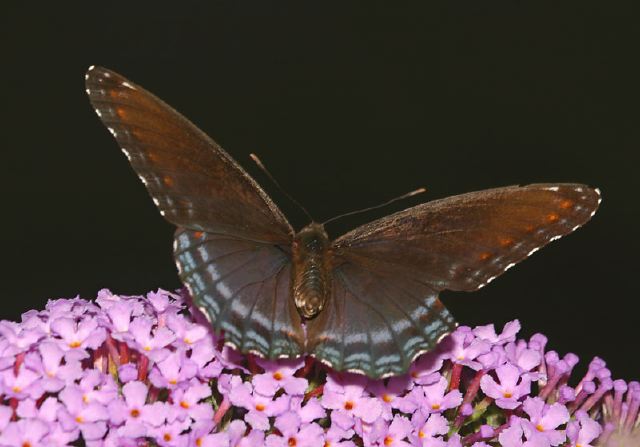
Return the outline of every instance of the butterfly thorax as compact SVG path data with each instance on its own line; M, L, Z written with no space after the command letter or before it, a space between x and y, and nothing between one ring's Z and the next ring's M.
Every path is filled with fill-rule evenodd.
M328 236L322 225L317 223L311 223L296 234L293 244L293 259L292 280L293 296L297 310L304 319L308 320L314 318L324 307L331 290L331 284L329 271L330 253L330 244Z

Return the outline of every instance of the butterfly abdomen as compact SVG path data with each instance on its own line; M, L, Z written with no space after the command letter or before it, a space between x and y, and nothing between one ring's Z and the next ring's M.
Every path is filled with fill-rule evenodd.
M297 310L304 319L308 320L314 318L324 307L331 289L329 269L329 239L321 224L313 223L302 229L296 236L293 245L292 293Z

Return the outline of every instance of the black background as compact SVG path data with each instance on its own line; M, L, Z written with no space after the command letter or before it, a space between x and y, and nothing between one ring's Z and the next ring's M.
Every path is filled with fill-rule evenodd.
M639 215L638 130L638 16L622 2L572 1L366 2L227 2L100 2L29 2L3 7L0 30L2 63L0 74L2 229L1 318L16 319L29 308L42 308L48 298L80 296L91 298L104 286L124 295L180 286L171 256L172 227L163 220L113 140L92 111L84 92L84 73L91 63L118 71L170 103L222 144L273 196L298 229L306 223L304 216L280 195L247 157L256 151L282 185L318 219L378 203L423 185L429 193L382 210L338 221L327 229L333 236L392 211L426 200L490 187L537 182L579 182L602 188L604 200L599 212L585 228L543 250L476 294L444 292L444 301L461 323L474 325L520 318L526 335L539 331L549 335L552 349L577 352L585 362L595 354L607 359L616 376L631 378L640 376L638 292Z

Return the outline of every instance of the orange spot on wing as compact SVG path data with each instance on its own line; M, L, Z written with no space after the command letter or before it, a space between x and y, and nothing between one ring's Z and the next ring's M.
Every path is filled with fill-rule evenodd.
M200 238L202 237L204 233L201 231L195 231L193 234L194 237L196 238Z
M530 225L526 225L525 228L524 228L527 233L532 233L535 229L535 227L536 226L528 224Z
M560 204L560 208L565 209L567 209L573 206L573 201L566 199L568 200L563 200Z
M499 242L502 247L507 247L513 244L514 242L514 240L512 238L508 237L502 237L504 238L500 238Z
M479 255L479 259L482 261L488 260L491 256L491 254L492 253L484 252Z
M121 119L125 119L127 117L127 113L124 109L124 108L119 107L117 108L116 109L116 113Z
M174 181L171 177L167 176L164 176L163 179L164 184L168 187L172 187L174 185Z
M547 220L550 222L555 222L559 220L559 215L556 213L549 213L547 216Z

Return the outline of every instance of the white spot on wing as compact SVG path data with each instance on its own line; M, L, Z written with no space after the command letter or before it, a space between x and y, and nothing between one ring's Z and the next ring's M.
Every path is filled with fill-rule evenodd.
M209 315L205 307L201 306L197 308L200 310L200 311L205 317L208 321L210 323L212 323L211 317Z
M554 186L552 187L548 187L544 188L544 189L556 192L559 191L559 187L558 186Z
M532 249L527 255L528 256L530 256L536 252L540 249L540 247L536 247Z
M130 89L135 90L135 87L128 83L129 82L124 81L123 83L122 81L122 86L123 86Z
M216 290L226 299L230 298L232 294L231 290L222 282L218 282L216 286Z
M221 276L219 272L213 264L209 264L206 270L208 270L207 271L211 277L212 280L218 280ZM204 262L205 261L207 260L203 258Z
M115 137L117 138L118 134L117 134L116 130L110 127L108 127L109 132Z

